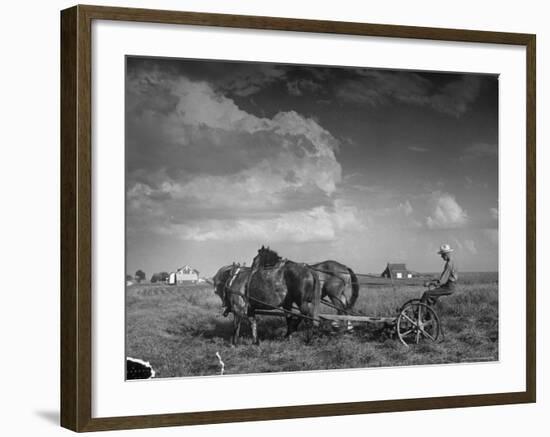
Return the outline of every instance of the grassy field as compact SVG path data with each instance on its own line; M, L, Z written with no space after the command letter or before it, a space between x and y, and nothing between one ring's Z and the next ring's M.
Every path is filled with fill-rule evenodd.
M494 273L462 273L458 291L451 297L443 298L436 308L442 322L445 336L439 343L420 344L407 349L396 339L374 327L355 326L354 333L341 333L328 330L319 330L308 343L304 332L300 331L287 340L283 338L286 328L284 318L260 317L258 327L261 343L259 347L252 345L248 325L240 330L243 337L238 347L231 347L229 341L232 331L232 316L225 318L221 315L221 302L209 285L193 285L177 286L142 284L129 286L126 290L127 355L150 361L160 378L219 374L220 368L216 355L217 351L225 362L225 374L299 371L386 366L402 366L426 364L489 361L498 360L498 275ZM367 285L368 278L361 278L361 292L354 310L367 314L383 316L394 315L398 307L407 300L421 295L423 287L414 282L406 283Z

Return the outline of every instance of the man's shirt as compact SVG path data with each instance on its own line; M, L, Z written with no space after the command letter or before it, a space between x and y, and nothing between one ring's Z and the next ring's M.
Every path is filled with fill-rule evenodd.
M452 258L447 261L446 262L444 269L442 273L439 281L441 286L442 285L443 285L447 283L447 282L451 282L456 283L458 276L454 261Z

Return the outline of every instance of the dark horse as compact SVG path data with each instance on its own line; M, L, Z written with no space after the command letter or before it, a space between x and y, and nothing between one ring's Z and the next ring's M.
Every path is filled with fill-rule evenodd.
M243 267L235 264L221 267L213 278L215 293L220 297L225 308L224 315L233 312L233 328L232 344L237 344L241 323L246 317L250 321L254 344L259 344L257 333L257 323L255 315L255 311L260 309L271 310L282 307L285 311L291 311L294 304L303 315L310 318L307 322L313 322L316 306L320 299L320 283L316 273L305 265L283 259L275 252L262 246L254 260L251 268ZM286 338L296 331L302 318L286 313L287 325Z
M214 291L222 299L222 304L225 308L224 317L231 312L233 313L233 334L231 340L232 345L236 345L238 340L241 325L243 320L247 317L248 307L248 301L246 297L246 288L248 283L251 270L249 267L244 267L236 264L232 264L220 268L213 278ZM253 334L253 338L257 338L256 318L251 317L250 320Z
M255 309L273 309L281 307L286 311L287 331L285 337L289 336L296 331L302 318L289 314L294 304L307 321L310 327L316 322L315 318L320 299L320 282L316 273L305 264L282 259L275 251L263 246L253 260L247 292L249 307L248 316L254 318ZM257 337L253 340L257 343Z
M328 297L332 303L337 309L337 314L345 314L351 311L358 297L359 291L359 284L356 275L352 269L336 261L328 260L314 264L310 264L310 268L316 271L322 284L321 294L321 298ZM348 320L346 328L351 329L351 324Z

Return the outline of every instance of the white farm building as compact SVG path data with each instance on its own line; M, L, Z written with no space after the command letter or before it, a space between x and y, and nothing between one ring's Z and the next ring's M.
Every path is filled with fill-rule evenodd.
M169 284L195 283L199 281L199 271L193 268L188 265L186 265L169 274Z

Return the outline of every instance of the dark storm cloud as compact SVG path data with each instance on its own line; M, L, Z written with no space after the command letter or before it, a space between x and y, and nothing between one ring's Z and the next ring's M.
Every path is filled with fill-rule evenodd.
M243 68L240 72L238 69L231 74L227 75L220 79L218 83L221 89L237 95L243 97L257 93L263 88L275 82L284 78L286 73L284 69L271 65L260 64L257 68L252 70Z
M235 62L230 62L187 60L176 62L172 59L129 58L127 67L129 74L155 70L174 77L184 76L192 80L197 80L201 81L206 79L218 90L241 97L251 96L266 87L280 80L285 80L289 69L283 65L258 63L254 64Z
M420 73L404 72L377 71L365 69L356 69L356 77L347 79L337 88L336 95L345 100L361 104L366 104L371 106L388 105L397 102L407 104L427 107L439 112L456 117L463 115L478 96L480 88L481 77L469 75L449 75L449 80L441 84L442 80L429 80L427 76Z
M494 80L494 76L484 75L383 70L364 68L348 68L229 62L203 61L184 61L176 63L169 59L152 60L144 58L129 58L128 63L129 74L146 69L155 69L175 76L183 74L193 80L208 80L215 89L236 97L250 97L267 88L283 84L288 94L297 97L307 94L316 97L322 101L335 97L350 102L372 106L389 105L396 103L425 107L450 116L459 117L465 114L479 95L481 84L487 80ZM162 105L169 106L172 102L159 96L154 96Z
M307 92L314 93L321 91L323 87L319 84L310 79L297 79L287 82L287 87L289 94L296 96L300 96Z

